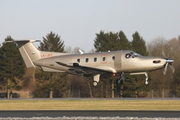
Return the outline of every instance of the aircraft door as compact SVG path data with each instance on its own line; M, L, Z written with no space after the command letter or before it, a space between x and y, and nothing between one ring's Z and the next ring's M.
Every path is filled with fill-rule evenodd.
M119 53L115 54L114 58L115 56L114 64L114 68L119 71L120 70L122 69L122 57L121 53Z

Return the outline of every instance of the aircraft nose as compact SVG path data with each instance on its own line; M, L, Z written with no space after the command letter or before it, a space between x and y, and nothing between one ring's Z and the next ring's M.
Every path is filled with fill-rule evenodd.
M160 60L153 60L153 63L160 63L162 61Z
M158 69L163 68L166 63L166 59L162 58L159 58L155 57L150 60L152 60L152 64L151 65L153 64L154 69Z
M160 64L164 65L166 63L166 59L160 58L154 58L153 61L154 64Z
M170 64L171 64L175 61L173 59L169 58L155 58L157 59L153 59L153 63L155 64L159 64L157 63L164 65L166 65L167 63Z
M156 66L157 68L158 66L161 67L161 66L164 67L164 72L162 73L166 74L167 69L168 65L171 69L173 73L175 70L173 66L172 67L172 63L175 61L173 59L169 58L161 58L153 60L153 62Z
M168 65L169 65L173 73L174 73L175 70L173 66L172 67L172 63L175 61L170 58L165 58L166 62L164 66L164 72L163 72L165 76L167 69Z
M164 58L166 59L166 63L173 63L175 61L170 58Z

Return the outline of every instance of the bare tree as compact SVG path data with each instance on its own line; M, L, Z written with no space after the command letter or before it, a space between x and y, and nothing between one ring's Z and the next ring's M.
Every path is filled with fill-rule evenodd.
M72 53L72 47L68 46L70 47L66 47L65 50L66 53Z
M180 59L178 51L180 51L179 44L180 46L180 36L178 39L174 38L169 40L167 40L161 37L159 37L150 42L149 44L148 42L147 46L149 55L162 57L165 58L170 58L174 60L173 66L175 67L179 65L179 61ZM156 95L159 97L169 97L171 92L174 91L175 87L174 80L174 75L170 69L167 70L166 75L163 74L163 70L164 72L163 68L162 70L158 70L150 74L151 76L152 81L151 82L151 87L152 89L156 89ZM163 56L162 54L163 50L166 56Z
M84 50L79 47L75 47L72 52L72 53L79 54L81 50L84 54Z
M83 52L85 51L79 47L76 47L72 49L73 48L69 46L68 48L67 46L65 51L68 53L69 53L79 54L81 50Z

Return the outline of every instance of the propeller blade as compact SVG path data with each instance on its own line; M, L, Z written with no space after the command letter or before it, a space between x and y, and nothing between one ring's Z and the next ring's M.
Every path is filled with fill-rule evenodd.
M164 58L167 58L163 50L162 53L162 54Z
M164 71L163 72L165 76L166 74L166 73L168 65L170 65L170 69L172 70L173 74L175 70L171 63L173 63L173 60L170 58L167 58L166 54L165 54L163 50L162 53L163 56L166 60L166 65L164 67ZM170 54L173 50L172 46L169 51L168 56L169 57Z
M168 54L168 58L170 56L173 50L173 48L171 46Z
M164 70L163 74L164 73L165 76L166 74L168 63L166 63Z
M175 69L170 63L170 67L173 73L174 73Z

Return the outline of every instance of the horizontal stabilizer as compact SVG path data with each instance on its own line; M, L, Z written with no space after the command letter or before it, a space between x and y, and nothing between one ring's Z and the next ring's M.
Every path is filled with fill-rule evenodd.
M14 43L15 41L18 45L18 47L21 47L27 43L40 42L42 40L34 39L26 39L24 40L15 40Z

